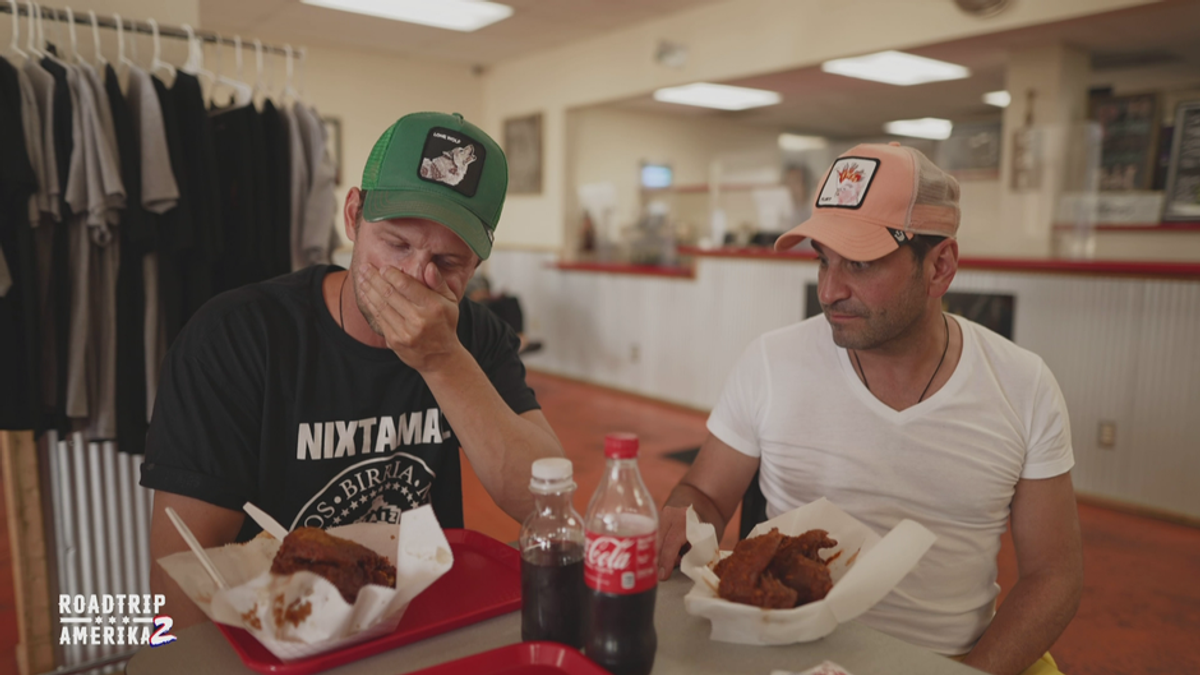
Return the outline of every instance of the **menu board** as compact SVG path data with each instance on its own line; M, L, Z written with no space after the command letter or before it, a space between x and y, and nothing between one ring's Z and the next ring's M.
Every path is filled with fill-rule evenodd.
M1100 191L1110 191L1143 190L1151 187L1153 160L1159 123L1157 112L1157 96L1153 93L1095 99L1092 103L1092 118L1100 124L1102 135L1100 178Z
M1163 220L1200 220L1200 101L1180 103L1176 113L1170 163L1165 190L1165 202Z

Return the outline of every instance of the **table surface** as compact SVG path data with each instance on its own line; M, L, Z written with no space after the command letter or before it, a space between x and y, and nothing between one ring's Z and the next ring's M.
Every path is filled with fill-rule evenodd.
M834 661L854 675L892 675L898 673L921 673L925 675L970 675L978 671L855 622L840 625L831 635L811 643L767 647L730 644L710 640L708 620L687 614L682 599L693 583L677 571L671 579L659 585L655 617L659 645L652 675L687 675L726 674L767 675L775 670L803 671L827 660ZM520 612L514 612L352 663L326 672L336 675L399 675L520 641ZM183 630L176 641L163 647L141 649L127 664L128 675L152 675L179 671L180 664L188 664L188 672L197 675L252 675L213 623L206 623Z

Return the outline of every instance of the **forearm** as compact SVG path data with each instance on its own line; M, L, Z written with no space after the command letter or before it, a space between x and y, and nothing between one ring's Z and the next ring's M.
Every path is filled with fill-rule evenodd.
M666 507L678 507L686 510L688 506L692 507L701 522L710 523L714 526L718 537L722 536L729 519L733 514L724 515L714 501L700 489L686 482L680 482L672 491L665 503Z
M1081 593L1081 580L1074 575L1064 573L1057 575L1030 576L1021 578L1003 602L989 627L964 660L966 664L994 675L1018 675L1048 651L1072 619L1078 607Z
M422 374L448 420L480 481L496 503L508 514L520 522L533 508L532 496L528 490L532 462L539 458L562 456L562 448L553 434L515 413L500 396L478 364L466 349L456 352L436 369Z

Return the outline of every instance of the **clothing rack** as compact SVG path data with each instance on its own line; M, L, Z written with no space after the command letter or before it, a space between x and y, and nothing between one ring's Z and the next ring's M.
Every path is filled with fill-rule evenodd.
M232 38L212 31L193 29L195 39L209 43L219 43L235 47L240 46L249 49L256 48L252 39L239 42ZM287 46L279 46L262 44L261 48L265 52L286 56L293 54L302 59L306 51L304 47L294 48ZM152 36L155 32L149 23L122 18L123 29ZM181 27L159 24L157 30L158 36L182 39L188 39L188 32ZM66 10L37 5L44 16L51 14L57 22L66 22L69 16ZM97 26L116 30L118 25L114 17L97 14ZM85 11L73 15L74 23L90 27L92 23L89 14ZM19 2L17 6L17 16L28 16L29 12L25 3ZM7 1L0 5L0 13L12 14L12 6Z

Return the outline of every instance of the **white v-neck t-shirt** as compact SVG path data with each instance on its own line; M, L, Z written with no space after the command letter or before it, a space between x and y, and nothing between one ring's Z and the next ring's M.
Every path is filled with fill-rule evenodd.
M824 497L882 535L905 518L918 521L938 536L931 549L893 591L858 620L893 636L947 654L967 653L992 620L997 593L997 558L1017 480L1050 478L1069 471L1074 463L1067 409L1058 384L1040 357L975 323L952 315L963 330L963 351L958 365L947 383L929 398L900 412L877 400L857 377L846 350L835 346L826 317L822 315L765 334L751 343L735 367L706 425L717 438L746 455L760 458L760 482L769 518Z

